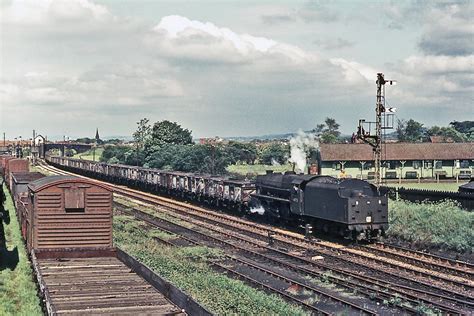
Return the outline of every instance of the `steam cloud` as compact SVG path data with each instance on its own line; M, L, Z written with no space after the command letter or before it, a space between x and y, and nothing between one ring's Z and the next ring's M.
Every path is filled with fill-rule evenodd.
M289 162L295 163L297 169L301 172L305 172L306 168L307 158L307 154L310 148L315 148L313 149L319 148L319 143L316 134L312 133L306 133L300 129L295 136L290 139L290 155Z
M260 215L263 215L265 213L265 209L261 206L257 207L255 207L250 209L251 214L252 213L256 213Z

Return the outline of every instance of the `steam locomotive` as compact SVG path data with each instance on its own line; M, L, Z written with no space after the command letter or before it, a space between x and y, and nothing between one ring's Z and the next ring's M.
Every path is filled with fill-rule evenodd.
M377 191L376 187L368 182L356 179L338 179L329 176L305 175L288 172L284 174L270 172L265 175L258 176L255 184L256 193L252 195L251 206L260 207L268 214L283 221L309 223L315 228L326 233L332 232L353 239L373 239L383 235L388 227L388 199Z
M173 196L188 200L247 213L262 212L268 217L297 224L311 224L315 228L328 233L335 233L353 239L374 239L383 234L388 227L388 208L387 197L380 194L373 185L365 181L353 179L338 179L327 176L305 175L288 172L284 174L271 173L257 177L256 181L237 180L226 177L170 171L81 160L62 157L46 157L47 162L57 167L98 179L146 190L152 192Z

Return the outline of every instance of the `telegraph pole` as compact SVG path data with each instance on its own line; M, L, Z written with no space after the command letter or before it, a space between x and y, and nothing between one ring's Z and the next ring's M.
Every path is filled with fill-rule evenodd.
M358 138L372 146L374 154L374 183L379 190L382 180L381 166L382 164L382 145L383 141L382 132L383 129L393 129L393 113L395 112L395 108L390 108L386 109L385 104L385 84L388 83L393 86L397 82L393 80L385 80L383 73L378 73L376 83L377 87L376 104L376 118L375 122L367 122L363 119L359 120L359 125L357 135ZM375 133L372 133L371 128L374 123L375 123Z

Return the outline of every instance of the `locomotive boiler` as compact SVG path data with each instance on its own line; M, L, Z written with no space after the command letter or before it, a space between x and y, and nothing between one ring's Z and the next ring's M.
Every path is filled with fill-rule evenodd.
M262 207L267 215L284 221L297 222L308 224L312 224L314 228L324 232L333 232L352 239L372 239L384 234L388 226L388 198L377 191L376 187L368 182L356 179L338 179L328 176L308 175L296 174L291 171L284 174L274 173L258 176L255 183L256 193L252 195L252 205Z

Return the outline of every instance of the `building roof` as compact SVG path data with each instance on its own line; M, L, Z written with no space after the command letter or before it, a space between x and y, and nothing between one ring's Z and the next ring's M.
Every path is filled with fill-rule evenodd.
M474 141L467 143L388 143L383 145L382 150L382 160L467 160L474 159ZM321 144L320 151L322 161L369 161L374 160L373 151L372 147L367 144Z
M86 183L91 185L96 186L102 187L108 190L112 190L108 186L91 180L74 176L62 175L55 175L53 176L48 176L34 181L29 183L28 186L33 192L37 192L51 186L66 183Z

